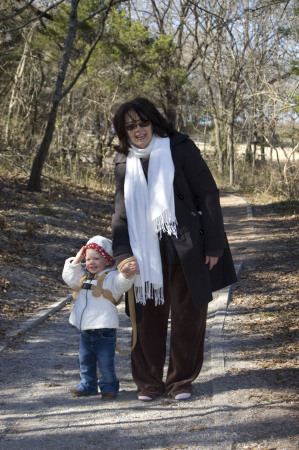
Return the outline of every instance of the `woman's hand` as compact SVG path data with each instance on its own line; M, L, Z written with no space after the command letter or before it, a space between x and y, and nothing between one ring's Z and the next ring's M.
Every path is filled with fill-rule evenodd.
M209 270L211 270L217 263L219 258L218 257L206 256L205 259L205 264L208 264L209 266Z
M85 250L84 252L85 247L83 246L79 251L76 256L75 258L72 262L72 264L76 264L81 263L85 256Z
M121 271L120 271L125 278L131 278L133 275L138 274L140 273L139 268L137 261L128 261L121 269Z

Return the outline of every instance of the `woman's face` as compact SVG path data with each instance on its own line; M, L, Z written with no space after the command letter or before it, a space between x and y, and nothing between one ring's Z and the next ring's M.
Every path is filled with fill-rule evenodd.
M128 136L132 143L138 148L143 149L147 147L151 141L153 136L153 132L152 125L149 121L142 122L137 114L133 111L125 115L126 128ZM138 126L131 130L126 127L136 125ZM147 126L140 126L140 124Z

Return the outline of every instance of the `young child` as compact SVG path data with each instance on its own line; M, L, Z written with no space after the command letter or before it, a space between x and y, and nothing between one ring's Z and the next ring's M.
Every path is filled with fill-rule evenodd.
M122 296L134 284L135 274L128 279L126 274L118 272L114 264L112 249L112 242L107 238L100 236L95 236L88 241L86 245L82 247L75 257L68 258L65 263L62 275L63 280L76 292L74 296L76 299L69 320L71 324L76 326L81 332L79 351L79 357L81 381L71 393L76 396L97 395L99 385L103 400L116 399L119 389L119 382L116 375L114 359L116 342L116 330L119 325L116 303L121 300ZM97 378L97 362L102 376L99 382ZM85 256L86 267L81 263Z

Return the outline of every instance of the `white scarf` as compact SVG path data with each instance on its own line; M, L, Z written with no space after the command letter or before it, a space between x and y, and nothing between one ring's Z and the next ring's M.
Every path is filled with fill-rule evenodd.
M159 237L163 231L176 236L176 227L177 223L175 215L173 186L174 172L174 166L171 154L169 138L161 138L154 135L147 149L140 149L131 145L127 159L125 180L124 187L125 203L128 222L128 229L132 251L138 262L140 273L135 279L134 288L137 303L146 304L146 299L155 298L155 304L164 304L162 266L159 245ZM149 157L148 181L145 177L140 159Z

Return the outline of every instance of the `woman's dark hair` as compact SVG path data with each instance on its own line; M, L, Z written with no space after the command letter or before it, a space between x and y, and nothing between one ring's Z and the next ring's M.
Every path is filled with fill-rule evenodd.
M121 153L128 154L128 149L130 146L129 140L126 128L126 123L125 118L126 114L130 115L131 111L137 114L141 121L145 121L149 120L151 122L153 129L153 133L160 137L164 137L171 136L174 132L172 125L162 116L153 103L146 98L142 97L137 97L123 104L117 109L113 119L113 125L119 141L119 145L116 146L116 150Z

